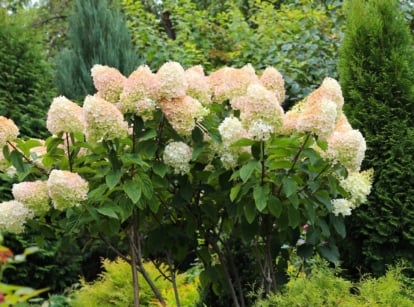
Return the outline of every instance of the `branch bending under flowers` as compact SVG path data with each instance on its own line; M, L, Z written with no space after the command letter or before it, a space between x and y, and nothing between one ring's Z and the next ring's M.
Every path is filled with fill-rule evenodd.
M37 164L30 158L25 155L22 151L9 141L7 141L7 144L10 146L21 155L23 159L37 169L43 174L46 175L48 175L48 171L44 168Z

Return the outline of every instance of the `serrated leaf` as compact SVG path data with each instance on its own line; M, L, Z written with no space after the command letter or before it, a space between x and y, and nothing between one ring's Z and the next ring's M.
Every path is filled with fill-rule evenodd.
M333 225L336 232L343 238L347 237L346 236L346 230L343 217L339 216L336 216L332 215L331 218L331 222Z
M162 178L164 177L167 172L168 168L167 167L164 163L160 162L154 162L153 166L153 170L155 174L156 174Z
M254 203L250 202L244 206L244 213L247 221L250 225L253 222L256 216L256 207Z
M256 186L253 191L253 197L255 201L256 207L261 213L265 208L266 208L270 192L270 188L267 186Z
M246 182L250 177L255 169L259 166L259 162L257 161L250 161L249 163L243 166L240 170L240 177L244 183L245 182Z
M339 262L339 252L337 247L335 246L321 246L323 247L318 247L318 251L324 258L333 263L336 264Z
M283 190L286 196L288 197L297 192L297 184L295 180L293 178L289 177L284 177L282 181L283 185Z
M17 172L23 172L25 171L24 166L23 159L22 161L22 156L19 152L15 151L12 151L9 156L10 160L15 168L16 168Z
M123 189L127 195L131 200L135 205L139 200L140 200L142 191L141 188L141 186L137 185L134 181L130 180L129 180L125 182L123 186Z
M122 176L122 172L119 170L111 170L106 176L105 181L106 179L106 183L109 189L111 189L116 186L119 182Z
M116 213L113 208L109 207L101 207L96 209L97 211L98 212L103 215L106 216L116 219L118 219L118 215Z
M289 221L288 225L292 228L295 228L299 226L300 222L300 215L299 210L294 208L293 206L289 206L288 209L288 217Z
M142 135L139 139L141 140L139 141L144 141L155 138L157 134L158 133L154 130L150 130L148 131Z
M274 195L270 195L268 203L268 208L271 214L275 216L276 217L280 217L283 207L283 205L279 198L275 197Z

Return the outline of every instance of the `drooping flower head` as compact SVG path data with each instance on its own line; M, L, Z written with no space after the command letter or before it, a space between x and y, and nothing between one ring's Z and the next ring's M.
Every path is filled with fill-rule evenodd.
M234 68L230 67L224 67L216 71L209 75L208 80L210 86L212 91L213 97L214 102L220 103L238 96L242 96L246 94L248 86L251 84L259 82L257 75L256 75L253 67L249 64L239 69Z
M156 106L155 102L158 97L158 92L160 85L157 76L151 71L149 67L145 65L142 65L131 74L125 82L123 91L120 97L119 108L123 114L129 112L134 113L140 116L149 117Z
M84 128L83 119L83 112L82 107L71 101L62 95L58 97L54 98L48 112L46 125L49 132L55 135L61 132L74 133L83 132Z
M8 201L0 203L0 231L3 231L11 233L18 234L24 231L24 226L27 221L33 218L33 212L23 204L15 200L11 200L13 201Z
M341 115L341 111L344 104L344 100L342 92L340 85L335 79L328 77L326 77L323 81L320 87L321 92L322 91L321 95L335 102L337 106L337 113Z
M165 148L163 156L164 163L169 166L173 168L175 174L187 174L190 170L190 166L189 162L191 161L192 155L192 148L183 142L170 142Z
M187 91L187 95L194 97L198 100L204 105L211 103L211 95L210 86L208 82L208 77L205 76L203 69L201 65L197 65L190 68L185 71L185 76L188 86Z
M33 182L22 182L17 184L13 184L12 193L15 199L25 205L37 215L43 215L50 209L49 204L49 196L46 182L38 180Z
M47 183L48 194L52 200L53 205L55 209L60 210L64 210L74 206L78 206L80 202L87 199L88 187L88 183L80 176L78 174L67 171L57 170L52 170L49 176Z
M0 149L2 150L3 146L7 144L7 142L14 141L17 137L19 133L19 129L18 128L13 121L13 120L7 118L3 116L0 116Z
M159 89L159 93L160 99L170 99L184 97L186 94L187 88L188 86L183 67L177 62L167 62L161 66L156 75L158 79L160 85Z
M256 83L249 85L246 95L233 98L230 102L233 109L240 110L240 119L244 127L251 131L250 126L260 124L262 129L266 125L266 131L272 128L272 132L277 132L282 129L284 112L279 103L275 94L261 85ZM252 132L258 132L258 129L252 129ZM258 135L253 135L253 137L258 137Z
M358 172L365 154L366 148L366 143L364 138L361 133L357 130L351 130L347 131L336 131L331 134L328 139L328 146L327 155L334 161L341 163L350 172Z
M128 124L124 120L123 116L116 106L108 102L101 98L94 96L86 96L83 107L83 111L85 122L85 131L87 142L96 143L106 140L111 140L127 136L128 130Z
M260 83L267 89L274 92L280 104L282 104L285 99L285 83L282 75L278 70L273 67L267 67L263 72L260 78Z
M351 203L353 209L367 201L367 197L371 191L372 184L373 178L373 168L365 171L359 172L355 172L349 173L345 179L341 179L340 182L341 187L345 189L350 195L349 199Z
M184 97L173 99L160 101L160 106L168 121L177 133L181 135L190 135L195 126L197 122L201 121L208 113L208 109L204 108L201 103L197 100L189 96L184 96Z
M95 88L98 90L97 96L101 97L107 101L112 103L116 103L119 99L121 93L123 89L126 78L115 68L97 64L92 67L91 72L92 77Z

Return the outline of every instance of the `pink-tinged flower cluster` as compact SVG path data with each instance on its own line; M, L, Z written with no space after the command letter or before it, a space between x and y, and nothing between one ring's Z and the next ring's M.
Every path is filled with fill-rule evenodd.
M340 215L344 216L348 216L351 215L352 209L352 204L349 200L340 198L342 199L335 199L331 201L332 207L332 213L337 216Z
M365 154L366 148L366 143L364 138L361 133L357 130L350 130L348 131L336 131L331 134L328 139L328 148L327 153L328 157L334 161L342 164L350 172L358 172Z
M282 74L276 69L272 67L267 67L263 72L260 78L260 82L264 87L273 92L274 92L280 104L282 104L285 99L285 83Z
M147 118L151 118L152 113L156 106L155 102L158 96L158 90L160 86L157 76L151 71L149 67L145 65L142 65L131 74L125 82L118 106L123 114L130 112Z
M212 92L214 102L220 103L238 96L242 96L246 94L248 86L251 84L260 82L258 78L253 67L249 64L239 69L228 67L224 67L210 74L208 78L208 82Z
M323 81L319 89L318 90L322 92L320 95L336 103L337 107L337 113L340 114L343 106L344 104L344 100L342 92L340 85L335 79L328 77L326 77Z
M122 113L112 104L97 96L86 96L83 107L83 111L85 123L85 131L87 142L96 143L106 140L111 140L127 136L128 132L128 124L124 120Z
M14 141L17 137L19 133L19 129L18 128L13 121L13 120L7 118L3 116L0 116L0 149L2 150L3 146L7 144L7 142Z
M124 83L126 78L115 68L97 64L92 67L91 72L92 77L95 88L98 90L97 96L101 97L107 101L112 103L116 103L119 99L124 87Z
M337 116L337 105L333 101L323 98L321 99L310 102L310 100L301 114L298 117L296 124L296 129L300 132L310 132L317 135L321 138L325 139L332 133L334 129Z
M179 98L160 101L160 106L162 110L168 121L177 133L181 135L190 135L195 126L197 122L201 121L208 113L208 109L204 108L201 103L197 100L189 96L185 96Z
M190 166L189 162L191 161L192 155L192 148L183 142L170 142L165 148L163 156L164 163L169 166L173 168L175 174L187 174L190 170Z
M71 101L62 95L58 97L54 98L47 115L47 120L46 124L47 128L51 133L55 135L61 132L74 133L83 132L84 128L83 119L83 112L82 107Z
M198 100L204 105L211 103L211 94L210 87L208 81L208 77L204 73L203 67L201 65L197 65L190 68L185 71L185 76L188 86L187 91L187 95L194 97Z
M175 62L167 62L161 66L156 75L158 79L159 83L159 97L166 100L183 97L186 95L188 84L185 76L185 72L183 68L179 63Z
M13 201L8 201L0 203L0 232L7 232L11 233L18 234L24 231L24 226L27 221L33 218L34 215L32 211L23 204L15 200L11 200Z
M15 200L19 201L25 205L37 215L42 216L50 209L49 204L49 196L46 182L38 180L33 182L22 182L17 184L13 184L12 191Z
M254 124L255 126L260 121L262 129L266 125L266 131L271 127L273 132L277 132L281 130L283 123L284 112L273 92L268 90L260 84L251 84L247 90L246 95L233 98L230 102L233 109L236 110L240 110L240 119L244 127L246 127L250 131L250 126ZM252 135L253 138L258 138L262 133L258 135ZM253 132L258 129L252 129Z
M220 156L220 159L225 169L231 169L237 166L238 156L243 152L248 149L241 147L232 147L231 145L237 141L248 136L247 132L238 118L234 117L226 117L223 121L218 128L222 141L222 145L218 146L217 150Z
M64 210L71 207L78 206L80 202L87 199L88 187L88 183L80 176L78 174L67 171L57 170L52 170L49 176L47 183L47 187L49 196L52 200L53 205L55 209L60 210Z

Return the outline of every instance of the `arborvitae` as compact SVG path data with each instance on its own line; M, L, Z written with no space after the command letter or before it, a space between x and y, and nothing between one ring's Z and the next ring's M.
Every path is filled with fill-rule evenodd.
M20 134L24 136L41 137L47 135L47 131L45 127L46 113L49 106L51 98L54 94L52 85L52 71L50 66L46 62L46 58L43 53L40 36L24 24L28 23L30 17L21 15L9 15L5 10L0 8L0 115L13 119L20 129Z
M346 103L345 111L352 125L363 133L367 142L367 150L363 168L374 168L375 173L372 191L367 204L356 209L348 222L348 236L342 252L345 267L349 270L360 269L364 272L371 272L377 275L385 273L386 265L402 258L410 259L410 263L414 263L414 190L414 51L411 34L397 0L348 0L347 23L345 36L340 52L339 69L340 81Z
M111 7L107 0L76 0L73 14L69 20L69 30L68 37L70 47L57 55L56 64L56 81L58 88L60 94L75 100L95 92L90 71L94 64L99 64L106 65L117 68L120 72L127 76L135 69L138 64L138 58L134 51L126 24L119 8Z

